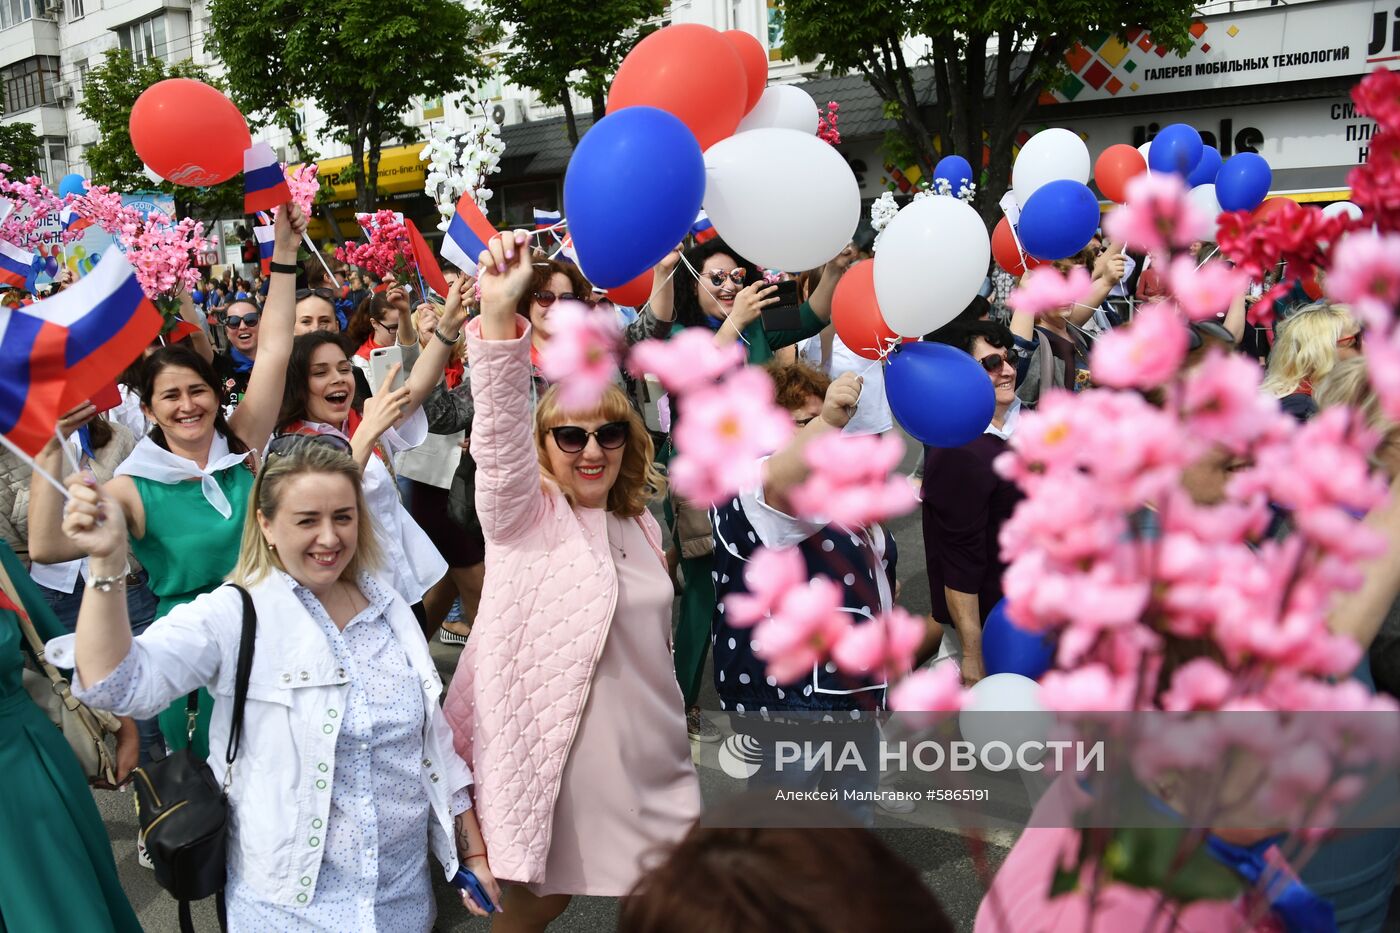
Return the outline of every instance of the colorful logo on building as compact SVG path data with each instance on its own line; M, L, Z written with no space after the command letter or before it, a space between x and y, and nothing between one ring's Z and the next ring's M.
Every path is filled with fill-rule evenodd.
M1149 31L1134 26L1121 36L1101 31L1075 44L1064 54L1064 62L1069 72L1058 86L1042 91L1039 103L1046 104L1073 101L1088 88L1115 96L1125 89L1132 94L1138 92L1142 86L1135 78L1143 68L1159 67L1153 59L1164 59L1173 53L1165 47L1154 42ZM1204 22L1195 20L1188 31L1194 48L1205 55L1211 52L1211 45L1203 40L1208 28ZM1232 39L1239 34L1240 29L1232 24L1223 31Z

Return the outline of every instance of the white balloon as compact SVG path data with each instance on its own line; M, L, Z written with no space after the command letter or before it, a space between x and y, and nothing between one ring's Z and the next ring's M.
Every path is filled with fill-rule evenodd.
M1329 205L1321 210L1324 217L1345 216L1351 219L1360 219L1362 215L1362 209L1357 205L1349 201L1341 201Z
M835 148L811 134L782 128L764 128L736 134L711 146L704 154L708 177L703 207L721 237L740 254L763 267L795 272L816 268L829 261L848 245L861 217L859 185L849 166Z
M977 746L979 759L989 742L1004 742L1011 750L1011 767L1016 767L1016 752L1024 743L1045 741L1055 718L1039 700L1039 684L1025 676L1013 673L1000 673L985 678L970 689L971 696L959 716L959 725L963 738ZM1024 759L1033 764L1044 752L1043 747L1025 752ZM999 764L1004 753L997 749L991 753L992 762Z
M150 181L156 184L161 184L166 180L152 169L152 168L147 165L143 164L143 173Z
M969 205L956 198L934 197L916 200L899 211L882 232L873 272L877 301L886 323L901 336L922 336L945 325L962 312L978 292L987 273L991 255L989 234L979 214Z
M1149 140L1138 147L1137 147L1145 162L1147 161L1151 144ZM1150 162L1148 164L1147 173L1151 174Z
M1020 150L1013 167L1013 190L1018 204L1023 207L1032 193L1048 182L1060 179L1071 179L1087 185L1090 176L1091 164L1088 150L1083 141L1077 134L1062 128L1050 128L1037 133Z
M809 93L794 85L774 85L766 88L756 105L739 123L735 133L740 133L763 128L785 128L799 131L815 136L819 123L818 106Z
M1188 195L1189 200L1204 214L1209 218L1208 231L1210 240L1214 240L1218 231L1218 219L1222 209L1216 194L1216 186L1212 184L1201 184L1189 190Z

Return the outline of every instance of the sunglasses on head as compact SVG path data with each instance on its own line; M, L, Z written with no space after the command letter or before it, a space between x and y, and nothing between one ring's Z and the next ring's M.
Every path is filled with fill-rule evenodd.
M295 301L299 302L309 297L317 297L334 304L336 299L335 295L329 288L313 288L311 289L300 289L296 292Z
M736 285L742 286L746 280L747 274L747 270L743 268L735 268L727 273L720 271L714 271L704 274L715 288L722 287L727 279Z
M236 329L245 325L250 328L256 326L259 322L261 314L255 311L240 315L228 315L225 320L225 325L231 329Z
M1364 336L1365 328L1363 327L1353 334L1342 337L1336 341L1337 348L1353 348L1361 350Z
M994 353L980 359L978 361L989 374L994 374L1000 371L1004 364L1010 363L1014 365L1009 353Z
M290 433L273 437L269 443L266 454L267 458L291 455L305 450L312 445L326 446L347 454L352 454L351 444L341 437L327 434L310 434Z
M611 422L603 425L594 431L587 431L581 427L570 425L557 426L550 430L557 446L565 453L577 453L584 450L590 437L596 438L599 446L604 449L611 450L623 447L627 442L629 435L629 425L625 422Z
M543 308L548 308L558 300L570 301L575 300L580 301L591 307L595 303L592 296L579 296L571 292L566 292L558 294L547 290L533 292L533 300Z

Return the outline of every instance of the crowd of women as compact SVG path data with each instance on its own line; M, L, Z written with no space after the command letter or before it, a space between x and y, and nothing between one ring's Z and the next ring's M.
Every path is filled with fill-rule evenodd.
M652 298L638 314L615 310L625 344L706 327L720 347L742 341L747 363L766 366L798 433L764 462L761 482L719 509L699 508L666 491L673 411L648 380L619 375L593 408L571 411L540 367L559 302L602 304L576 265L543 257L522 231L493 239L477 280L455 273L442 303L414 302L405 288L365 289L343 333L338 294L296 263L306 218L291 204L277 211L275 250L266 285L222 300L221 332L153 346L123 376L123 404L102 414L90 403L66 413L34 468L66 479L67 499L15 457L5 460L6 616L28 615L83 703L120 714L117 779L182 747L207 760L234 813L226 893L230 929L431 929L430 854L448 879L469 868L497 909L493 930L544 930L576 895L629 896L621 920L626 930L950 929L918 877L861 830L830 831L819 876L801 831L703 829L691 744L721 735L697 707L707 659L724 709L884 710L886 684L876 676L855 685L818 666L783 683L766 674L747 628L724 619L724 598L745 591L744 565L758 547L797 547L808 572L842 580L843 607L869 619L897 604L897 541L880 525L855 530L797 519L787 497L808 475L804 450L828 431L877 434L894 430L878 366L857 358L830 326L832 295L845 270L869 256L854 244L822 268L800 272L796 327L764 326L778 289L722 239L676 250L655 269ZM1090 346L1107 329L1131 324L1145 261L1097 238L1077 259L1094 279L1090 298L1037 319L979 300L930 339L959 347L980 362L995 390L996 411L983 436L959 448L929 450L922 468L922 528L932 603L920 661L957 664L966 685L985 676L979 632L1002 593L998 538L1020 495L993 467L1026 408L1052 388L1091 391ZM42 858L9 839L0 846L0 926L9 929L136 929L95 807L62 740L19 688L19 627L0 625L0 704L15 812L51 814ZM1267 391L1300 420L1335 402L1360 405L1386 434L1377 467L1394 475L1391 436L1358 369L1364 333L1344 306L1301 306L1262 342ZM258 622L237 761L222 756L233 728L243 602L246 589ZM1233 351L1247 341L1244 295L1218 320L1192 325L1192 349ZM1373 640L1373 665L1382 690L1400 687L1395 611ZM432 638L466 646L445 693L427 646ZM1232 465L1203 462L1190 493L1209 503ZM389 347L401 362L377 373L371 361Z

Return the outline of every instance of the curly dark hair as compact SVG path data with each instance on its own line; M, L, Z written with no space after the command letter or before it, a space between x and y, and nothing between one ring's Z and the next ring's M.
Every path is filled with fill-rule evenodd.
M207 385L217 398L220 394L220 381L212 365L184 343L161 347L147 357L140 371L139 395L143 406L150 410L153 404L156 378L165 369L177 367L191 370ZM216 431L226 437L231 453L245 453L248 448L229 426L221 406L216 409L214 423ZM169 446L159 425L153 423L148 434L155 443L168 450Z
M708 318L713 317L703 306L697 290L702 287L684 264L677 269L673 280L675 320L684 327L703 326ZM761 279L762 272L755 264L743 257L718 237L692 248L684 253L684 259L698 274L707 260L716 255L726 255L735 260L736 265L747 270L746 285Z
M774 383L776 403L791 412L800 408L813 396L823 400L833 380L828 375L804 362L785 363L768 363L766 368Z

